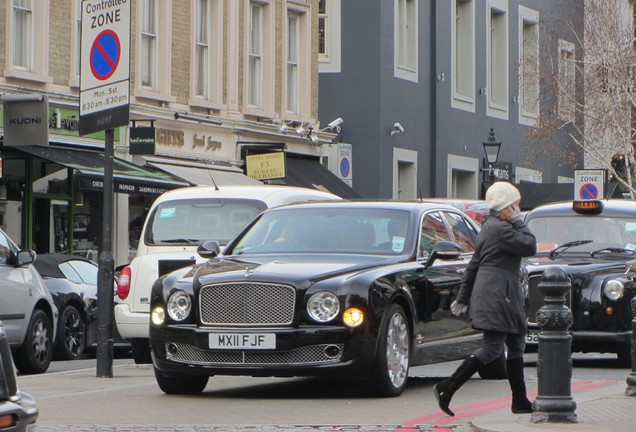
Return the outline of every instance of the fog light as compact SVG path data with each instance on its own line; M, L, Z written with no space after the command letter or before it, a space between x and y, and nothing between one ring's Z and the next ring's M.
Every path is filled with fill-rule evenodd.
M169 343L167 347L169 353L173 355L176 355L178 350L176 345L173 343Z
M341 352L339 347L334 345L329 345L331 346L326 347L324 351L326 357L332 359L336 358L340 355L340 351Z
M151 316L151 320L153 324L157 325L161 325L164 323L165 319L165 310L161 307L155 307L152 312Z
M362 324L364 317L363 313L360 309L354 308L349 308L344 312L343 316L343 320L346 325L350 327L356 327Z

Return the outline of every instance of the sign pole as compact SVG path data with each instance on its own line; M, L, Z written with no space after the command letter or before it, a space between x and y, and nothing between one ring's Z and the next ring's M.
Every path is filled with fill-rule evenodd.
M97 361L96 367L97 377L113 378L113 319L114 297L114 259L112 253L112 237L113 203L114 198L113 185L114 129L107 129L105 133L105 146L104 153L105 159L103 197L103 218L102 245L98 260L98 328Z

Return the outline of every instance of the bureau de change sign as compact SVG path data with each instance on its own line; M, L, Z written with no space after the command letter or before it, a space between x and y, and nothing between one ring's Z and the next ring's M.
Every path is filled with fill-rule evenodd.
M128 125L129 115L130 37L130 0L82 0L82 12L80 62L80 110L79 133L82 135Z

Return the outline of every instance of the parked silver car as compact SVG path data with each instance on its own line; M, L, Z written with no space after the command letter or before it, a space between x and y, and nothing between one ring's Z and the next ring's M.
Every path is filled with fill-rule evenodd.
M9 346L2 321L0 321L0 432L14 432L28 430L27 426L36 422L38 415L38 410L35 401L31 395L20 390L17 381L16 374L12 360Z
M12 351L15 364L19 372L23 374L43 373L47 370L52 358L58 312L51 295L38 272L32 264L36 258L35 252L28 250L22 250L0 229L0 320L4 322L5 331Z

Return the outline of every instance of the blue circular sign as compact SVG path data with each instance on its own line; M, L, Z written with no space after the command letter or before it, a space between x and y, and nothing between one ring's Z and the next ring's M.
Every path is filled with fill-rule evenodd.
M99 34L95 39L91 47L90 56L90 64L91 70L95 78L103 81L112 76L116 70L121 56L121 46L120 41L116 33L110 29L106 29Z
M598 198L599 191L596 185L592 183L586 183L581 186L579 191L579 195L581 199L588 200L593 200Z
M350 164L348 158L342 158L341 162L340 163L340 172L343 178L345 178L349 176L350 170Z

